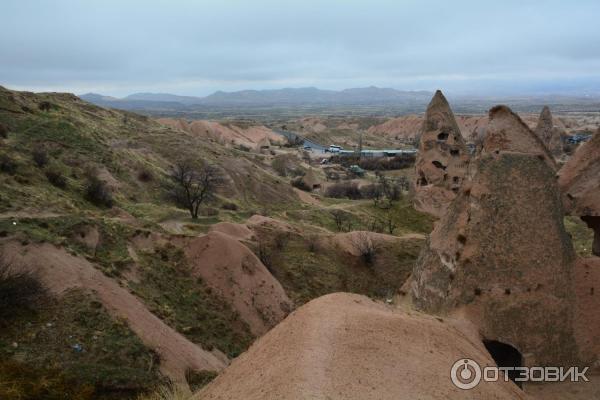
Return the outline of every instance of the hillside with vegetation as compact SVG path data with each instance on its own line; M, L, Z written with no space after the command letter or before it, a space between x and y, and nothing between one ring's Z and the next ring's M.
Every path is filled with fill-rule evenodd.
M316 297L338 291L349 291L389 300L399 293L432 227L432 218L414 211L403 188L386 193L379 190L396 179L392 173L386 178L371 172L359 180L363 192L349 183L328 183L320 169L314 178L324 183L320 194L299 190L294 185L314 167L296 150L277 144L263 152L170 126L138 114L98 107L69 94L15 92L0 87L0 292L5 300L0 311L0 398L62 398L61 393L80 399L134 398L171 382L195 389L206 383L255 340L295 308Z

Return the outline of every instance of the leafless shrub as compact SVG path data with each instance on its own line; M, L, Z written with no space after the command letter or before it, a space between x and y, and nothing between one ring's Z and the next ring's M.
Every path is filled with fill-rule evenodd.
M377 247L370 237L367 232L357 232L352 239L352 244L354 248L360 256L364 262L368 265L372 265L376 255L377 251Z
M48 163L49 159L48 155L46 151L46 150L41 147L36 147L32 152L32 157L34 162L38 168L43 168Z
M317 253L321 249L321 245L319 236L316 234L310 234L304 238L307 246L307 249L312 253Z
M280 233L275 236L273 240L274 244L274 247L279 251L283 251L287 245L289 241L289 234L285 233Z
M357 183L347 182L340 182L332 185L328 187L325 193L325 196L333 198L347 198L355 200L362 198L362 195Z

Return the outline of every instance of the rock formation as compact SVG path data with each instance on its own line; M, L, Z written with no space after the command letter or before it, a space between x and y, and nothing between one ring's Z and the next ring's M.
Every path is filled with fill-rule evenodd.
M490 110L490 125L481 155L471 166L473 177L464 184L459 195L451 205L430 236L428 245L418 261L413 272L412 294L415 305L422 310L439 313L460 313L473 321L480 329L485 339L499 341L513 346L522 353L528 365L564 365L577 359L577 350L573 334L572 320L573 296L571 288L571 268L575 255L570 239L564 228L561 200L553 168L554 162L539 139L507 107L499 106Z
M564 135L564 131L555 126L554 127L553 118L550 109L545 105L539 117L537 126L535 129L535 133L543 142L554 157L560 157L563 153L562 136Z
M569 215L579 216L595 231L593 247L593 254L600 256L600 128L590 141L581 146L559 172L559 185L563 194L563 201L565 208L565 212Z
M535 155L545 160L548 165L556 170L556 164L552 155L541 139L522 121L520 117L511 111L508 107L500 105L491 109L489 115L489 122L485 140L484 140L482 153L507 152L522 154Z
M436 399L524 399L528 397L512 383L503 381L482 383L470 390L462 390L453 385L450 379L450 368L458 360L467 356L482 365L495 365L481 342L475 329L467 324L420 314L398 311L360 295L337 293L318 298L301 307L261 338L245 353L240 356L210 384L192 398L197 399L242 399L246 400L279 399L334 399L357 400Z
M453 114L447 101L439 89L429 104L421 130L419 151L415 166L416 170L415 195L414 202L417 209L431 214L440 217L444 214L449 204L456 196L466 174L469 161L469 154Z

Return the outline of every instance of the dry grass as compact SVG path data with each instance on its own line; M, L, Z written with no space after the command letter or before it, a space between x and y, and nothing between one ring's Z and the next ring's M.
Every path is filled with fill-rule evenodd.
M136 400L187 400L191 399L193 394L188 389L181 386L175 385L167 385L160 387L153 392L149 394L138 396Z

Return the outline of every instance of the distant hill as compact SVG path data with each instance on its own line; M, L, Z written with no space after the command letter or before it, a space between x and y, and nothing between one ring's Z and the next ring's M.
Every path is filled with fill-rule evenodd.
M178 117L188 117L194 119L220 119L234 116L254 118L296 117L324 112L337 115L347 115L350 111L353 115L372 116L394 116L423 113L433 94L431 91L407 91L371 86L362 88L354 88L337 91L333 90L325 90L313 87L264 90L247 90L231 92L218 91L205 97L183 96L161 93L137 93L122 98L118 98L91 93L79 96L84 100L103 107L134 111L161 116ZM515 112L538 113L545 104L559 112L596 112L600 106L600 97L596 96L539 95L525 96L480 96L459 95L450 97L455 112L462 114L485 114L489 108L497 104L508 104Z
M128 101L146 101L162 103L167 102L173 102L183 104L201 104L204 99L200 97L184 96L162 93L135 93L124 98L123 100Z
M433 94L425 91L404 91L388 88L372 87L347 89L341 91L325 90L312 87L302 88L288 88L272 90L248 90L232 92L218 91L206 97L181 96L169 94L151 93L136 93L120 99L91 93L80 96L82 99L101 106L115 108L134 110L146 109L151 110L169 109L176 110L183 110L198 107L221 107L240 106L253 107L302 105L311 106L346 105L354 105L358 106L384 104L427 103Z

